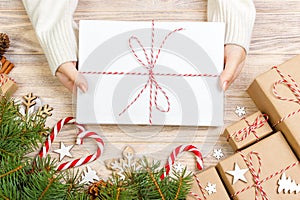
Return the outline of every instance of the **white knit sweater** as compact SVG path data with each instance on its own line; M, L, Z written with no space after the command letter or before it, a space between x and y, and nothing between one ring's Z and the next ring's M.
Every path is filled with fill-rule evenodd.
M62 64L69 61L77 61L77 32L77 26L73 19L73 15L77 6L78 0L23 0L23 3L33 26L36 32L37 37L46 56L51 70L54 75L58 67ZM254 4L252 0L208 0L208 21L221 22L225 22L226 26L225 44L236 44L244 47L247 52L248 50L256 13Z

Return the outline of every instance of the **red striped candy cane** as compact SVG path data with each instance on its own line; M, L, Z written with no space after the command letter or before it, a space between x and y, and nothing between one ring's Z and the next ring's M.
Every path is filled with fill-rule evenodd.
M203 159L202 154L198 148L192 145L181 145L177 147L172 151L172 152L169 157L165 166L165 171L161 176L160 178L163 179L169 174L173 164L174 164L175 160L178 156L180 154L183 152L187 152L185 151L191 152L195 155L196 161L196 165L199 170L202 170L203 168Z
M98 146L97 150L95 153L82 158L75 159L61 164L57 167L58 172L59 171L69 169L71 168L80 166L91 162L94 161L100 157L102 152L103 152L104 147L104 143L103 141L97 133L88 131L84 131L79 134L77 140L76 144L82 144L84 138L92 138L97 142L97 146Z
M46 140L42 148L39 153L39 157L45 157L48 153L51 147L54 140L59 132L60 132L64 125L69 124L75 124L79 130L79 132L77 138L77 144L82 144L84 138L88 137L92 138L96 140L98 146L97 150L94 154L87 156L83 158L77 159L67 162L60 164L57 168L58 171L68 169L70 168L79 166L93 161L100 157L100 156L103 151L104 144L101 138L94 132L86 131L83 125L78 124L76 123L74 118L72 117L67 117L58 121L52 130L50 134Z

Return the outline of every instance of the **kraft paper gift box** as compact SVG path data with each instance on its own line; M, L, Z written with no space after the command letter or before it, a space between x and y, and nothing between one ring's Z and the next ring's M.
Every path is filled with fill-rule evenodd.
M94 21L86 21L80 21L79 30L79 70L88 83L88 91L84 93L78 92L77 99L77 122L88 124L142 124L165 125L208 126L223 126L223 93L219 85L219 74L223 71L224 31L224 23L186 22L154 22L154 30L151 22Z
M189 200L203 199L210 200L230 200L230 199L224 186L215 168L216 167L211 167L203 171L196 175L196 176L199 181L199 184L197 181L195 177L194 178L192 185L191 192L195 194L196 194L196 196L189 194L186 199ZM207 192L210 191L211 187L216 188L215 192ZM204 197L203 195L205 195L205 199Z
M18 87L16 83L15 82L15 81L5 74L0 74L0 94L1 96L5 95L3 96L8 96L8 97L12 95L17 89Z
M281 199L290 200L300 199L300 193L292 188L289 192L287 185L279 181L284 176L289 177L297 183L300 184L300 167L299 162L281 132L277 132L247 148L225 159L218 163L217 169L232 198L238 200L254 200L257 194L258 199L267 199L262 197L263 193L267 195L268 199L273 200L277 200ZM286 189L286 191L281 191L282 187ZM233 170L236 176L231 175ZM236 179L234 184L234 178ZM250 157L251 154L252 160Z
M300 56L297 56L278 66L278 71L274 68L258 76L250 86L247 91L255 103L259 110L268 115L270 119L270 123L275 126L276 130L282 131L291 146L296 153L299 159L300 157L300 95ZM274 84L275 82L275 93L273 90ZM278 97L275 95L276 93Z
M227 127L224 131L224 135L227 139L229 143L235 151L246 147L263 138L272 133L272 129L269 125L267 121L268 118L267 115L263 115L259 110L251 115Z

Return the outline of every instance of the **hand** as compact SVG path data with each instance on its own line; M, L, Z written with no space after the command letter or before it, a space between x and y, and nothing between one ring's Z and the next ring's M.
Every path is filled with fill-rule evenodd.
M225 44L224 55L224 59L225 67L223 72L221 73L220 78L220 83L223 90L224 91L228 89L228 88L233 82L237 77L241 71L245 63L246 56L246 52L244 48L240 46L233 44L227 44L226 46Z
M80 75L76 68L76 62L72 61L74 62L67 62L61 65L60 66L57 70L56 73L56 75L60 82L68 89L72 92L75 93L76 91L76 87L77 87L84 93L87 91L88 87L86 80Z

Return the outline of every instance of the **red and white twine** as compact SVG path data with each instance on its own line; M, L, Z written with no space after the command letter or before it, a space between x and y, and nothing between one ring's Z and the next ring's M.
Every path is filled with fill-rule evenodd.
M281 174L286 171L298 165L300 161L297 161L278 171L261 180L260 179L262 161L261 157L258 152L252 151L248 154L249 160L246 155L241 152L240 153L250 172L253 178L254 184L248 186L239 191L238 191L231 195L231 197L232 197L236 196L245 191L253 187L255 187L255 200L258 200L260 196L262 200L269 200L269 199L265 191L262 186L262 182L263 183L271 179L276 176ZM258 163L258 169L257 172L254 168L253 160L253 156L257 157Z
M7 82L10 80L14 82L15 82L12 78L7 76L3 74L0 74L0 87L1 87Z
M277 66L274 66L273 69L275 69L282 79L275 82L273 85L272 91L276 98L281 99L279 100L294 102L299 104L300 106L300 88L296 81L292 78L292 76L288 74L287 77L279 70ZM290 98L282 97L279 93L278 95L277 86L280 84L282 84L286 86L292 92L295 97L296 98ZM272 126L274 127L288 118L289 118L297 114L298 113L300 113L300 107L299 109L290 113L283 117ZM290 80L290 81L286 78L288 77Z
M175 33L183 30L183 28L179 28L175 29L167 34L161 43L157 51L156 55L154 55L155 32L154 25L154 20L152 20L151 43L150 57L145 48L139 38L135 36L131 36L129 39L129 46L131 51L138 63L148 71L147 73L131 72L79 72L83 74L106 75L136 75L140 76L147 75L149 80L146 83L136 96L119 114L119 116L123 114L138 100L145 90L149 87L150 92L149 93L149 124L152 124L152 114L153 102L156 109L162 112L169 112L171 106L169 98L167 94L157 81L155 77L158 76L163 76L186 77L218 77L218 75L212 74L186 74L164 73L154 73L153 70L158 60L162 48L165 44L167 40L171 35ZM132 44L133 41L136 41L139 46L142 50L145 56L147 62L144 62L137 54ZM158 105L157 100L159 91L165 99L167 103L167 108L163 109ZM154 92L154 98L153 95L153 90Z
M85 130L84 126L77 123L76 123L74 118L72 117L67 117L58 121L52 130L50 134L44 143L44 144L38 155L39 155L40 158L45 157L48 153L51 147L54 140L59 132L60 132L64 125L69 124L75 124L79 130L79 132L77 136L77 144L82 144L84 138L93 138L96 142L98 147L96 152L95 153L88 156L86 156L82 158L76 159L60 164L57 168L58 172L59 171L83 165L93 161L100 157L100 156L103 151L104 145L103 141L97 133Z
M198 148L192 145L181 145L177 147L172 151L172 152L169 157L165 166L165 170L163 174L162 174L160 178L163 179L169 174L175 161L175 160L179 155L180 154L184 152L192 152L194 155L196 159L196 165L199 170L202 170L203 168L203 159L202 154Z
M194 178L195 178L199 188L204 200L205 200L207 199L205 193L204 189L201 184L200 181L196 175L197 174L193 174ZM202 200L199 194L195 193L191 191L189 194L193 196L198 200Z
M269 117L265 114L261 114L251 123L245 118L242 119L247 123L247 127L245 127L237 131L236 131L227 137L227 142L230 138L234 137L235 141L239 142L245 140L251 133L255 136L257 140L259 140L259 136L257 134L256 129L258 129L262 127L267 122L268 118Z

